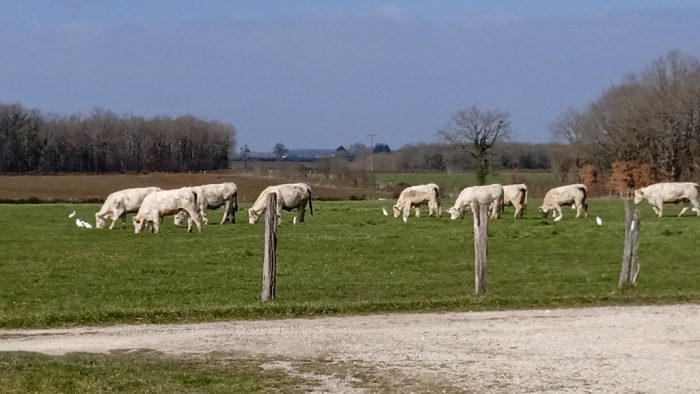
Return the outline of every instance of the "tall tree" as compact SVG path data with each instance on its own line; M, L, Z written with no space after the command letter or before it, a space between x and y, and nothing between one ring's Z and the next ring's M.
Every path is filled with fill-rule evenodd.
M636 162L649 165L659 170L663 178L675 180L689 179L700 167L696 154L700 148L700 61L677 51L671 51L638 73L630 75L621 83L611 87L598 99L581 111L570 110L560 116L552 125L552 131L555 138L568 143L573 147L580 162L589 162L604 170L610 169L613 162Z
M511 134L509 115L499 110L482 111L475 106L455 113L445 128L439 130L438 135L443 141L457 147L471 156L477 163L477 179L480 184L485 184L490 169L489 162L490 151L497 142L509 138Z
M273 152L277 158L277 160L280 160L284 158L288 152L288 150L285 146L285 145L281 143L277 143L273 148Z

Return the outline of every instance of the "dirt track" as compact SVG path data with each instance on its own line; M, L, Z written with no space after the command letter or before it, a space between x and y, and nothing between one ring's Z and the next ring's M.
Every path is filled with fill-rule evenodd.
M235 355L259 359L263 368L281 368L294 375L319 382L321 390L334 392L392 390L402 391L575 392L581 391L682 393L695 392L700 388L700 305L655 306L465 313L377 315L327 318L229 322L180 325L145 325L34 330L0 330L0 351L32 351L55 355L73 352L106 352L128 349L150 349L180 357Z

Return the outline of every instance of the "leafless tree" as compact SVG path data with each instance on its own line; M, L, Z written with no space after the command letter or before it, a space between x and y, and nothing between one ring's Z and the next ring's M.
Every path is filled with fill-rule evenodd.
M569 110L553 123L552 130L554 137L573 146L580 161L595 164L601 169L610 169L614 161L634 161L658 168L668 179L677 180L691 178L698 169L696 159L700 144L700 64L697 59L676 51L672 51L658 59L638 73L629 75L622 83L611 87L596 101L587 106L584 111Z
M489 162L490 151L497 142L509 138L511 134L509 115L499 110L482 111L475 106L455 113L445 128L438 131L439 137L445 142L455 146L466 152L477 161L477 178L480 184L484 184L490 169Z

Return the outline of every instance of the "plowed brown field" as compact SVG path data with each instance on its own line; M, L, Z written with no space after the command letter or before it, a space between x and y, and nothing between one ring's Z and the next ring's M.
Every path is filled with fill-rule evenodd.
M167 189L212 183L235 182L239 189L239 201L253 201L266 186L282 183L303 182L311 184L314 199L335 200L364 199L368 196L366 190L317 184L304 179L283 179L268 177L259 177L234 173L218 173L168 173L88 175L38 175L0 176L0 202L91 202L102 201L113 191L133 187L156 186Z

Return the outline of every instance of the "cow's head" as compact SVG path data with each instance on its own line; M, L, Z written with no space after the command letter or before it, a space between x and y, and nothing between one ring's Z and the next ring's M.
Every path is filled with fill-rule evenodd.
M260 217L260 213L256 212L253 208L251 208L248 210L249 222L250 224L254 224L258 221Z
M642 189L637 189L635 190L634 191L634 203L637 204L641 203L644 197L644 193L643 193Z
M393 206L393 214L394 218L398 218L399 217L401 213L401 209L398 204Z
M106 220L105 220L101 217L99 213L96 213L95 216L96 224L96 228L98 229L102 229L104 228L106 224Z
M134 230L135 234L139 234L142 230L145 223L145 220L143 220L136 217L138 216L134 216L132 219L132 223L134 227Z
M550 210L544 207L545 206L541 206L537 208L539 209L538 210L541 218L544 219L546 218L549 211Z
M450 219L452 220L456 220L461 218L463 214L463 210L455 206L454 206L450 208L446 211L450 214Z

